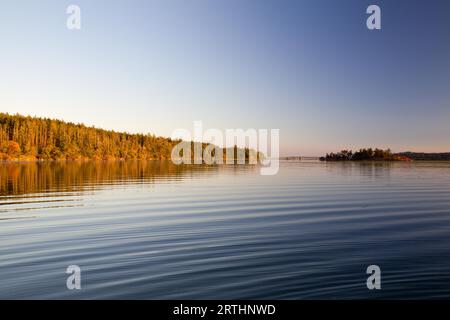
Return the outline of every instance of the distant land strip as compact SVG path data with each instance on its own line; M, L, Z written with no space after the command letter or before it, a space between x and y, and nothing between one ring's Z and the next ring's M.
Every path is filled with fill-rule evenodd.
M319 157L321 161L393 161L450 161L450 153L431 153L409 152L392 153L390 149L385 150L377 148L364 148L354 152L351 150L343 150L337 153L330 153L323 157Z
M401 152L399 153L392 153L392 157L382 158L384 157L374 157L374 156L358 158L342 157L342 153L331 154L332 156L328 155L328 157L302 156L289 156L279 157L279 160L288 161L320 161L356 161L360 160L389 161L450 161L450 152L438 153L409 152Z

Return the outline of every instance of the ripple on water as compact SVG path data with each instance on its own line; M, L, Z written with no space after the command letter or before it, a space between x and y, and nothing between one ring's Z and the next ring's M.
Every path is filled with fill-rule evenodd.
M166 162L54 164L1 164L0 172L0 298L137 298L160 299L263 299L440 298L450 298L450 163L351 163L283 162L279 174L273 177L259 176L257 168L240 166L202 167L178 167ZM82 267L83 290L75 292L67 290L65 268L73 263ZM366 266L378 264L382 270L382 291L373 292L366 289Z

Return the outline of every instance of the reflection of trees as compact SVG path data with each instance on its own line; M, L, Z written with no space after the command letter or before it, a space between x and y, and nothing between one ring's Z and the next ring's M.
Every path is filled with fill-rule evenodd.
M170 161L103 161L67 162L64 161L60 162L41 162L19 163L0 163L0 195L4 196L53 191L74 191L89 188L93 188L97 185L102 184L127 183L152 180L164 176L180 177L198 170L206 171L204 166L179 166L175 165ZM207 166L207 171L218 169L213 166Z
M326 165L327 170L337 172L341 175L347 176L351 176L353 175L363 177L371 177L375 178L382 177L390 177L390 170L395 166L403 166L407 164L400 162L394 162L372 161L361 161L355 162L351 161L347 162L343 162L327 162Z
M376 162L363 162L359 163L359 174L364 177L372 177L376 178L381 177L389 177L391 168L395 165L393 162L378 162L374 161Z

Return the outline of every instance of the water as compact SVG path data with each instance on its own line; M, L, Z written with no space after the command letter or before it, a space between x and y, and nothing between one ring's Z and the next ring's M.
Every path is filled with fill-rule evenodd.
M87 163L0 164L0 298L74 299L82 298L185 299L261 299L450 298L450 163L349 163L283 162L277 176L260 176L258 168L250 166L193 167L178 167L166 162L121 162ZM66 267L73 264L81 266L82 289L70 291L66 289ZM380 265L382 290L369 291L366 286L366 267L373 264Z

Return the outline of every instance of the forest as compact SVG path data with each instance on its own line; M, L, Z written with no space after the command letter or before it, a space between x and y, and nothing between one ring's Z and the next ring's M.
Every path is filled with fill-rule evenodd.
M170 160L172 148L181 141L148 134L134 134L117 132L110 130L105 130L74 123L44 118L0 113L0 160L24 160L28 161L37 160L123 160L134 159L145 160ZM245 149L247 159L250 151ZM206 148L206 144L202 144L202 148ZM234 155L238 149L235 146Z

